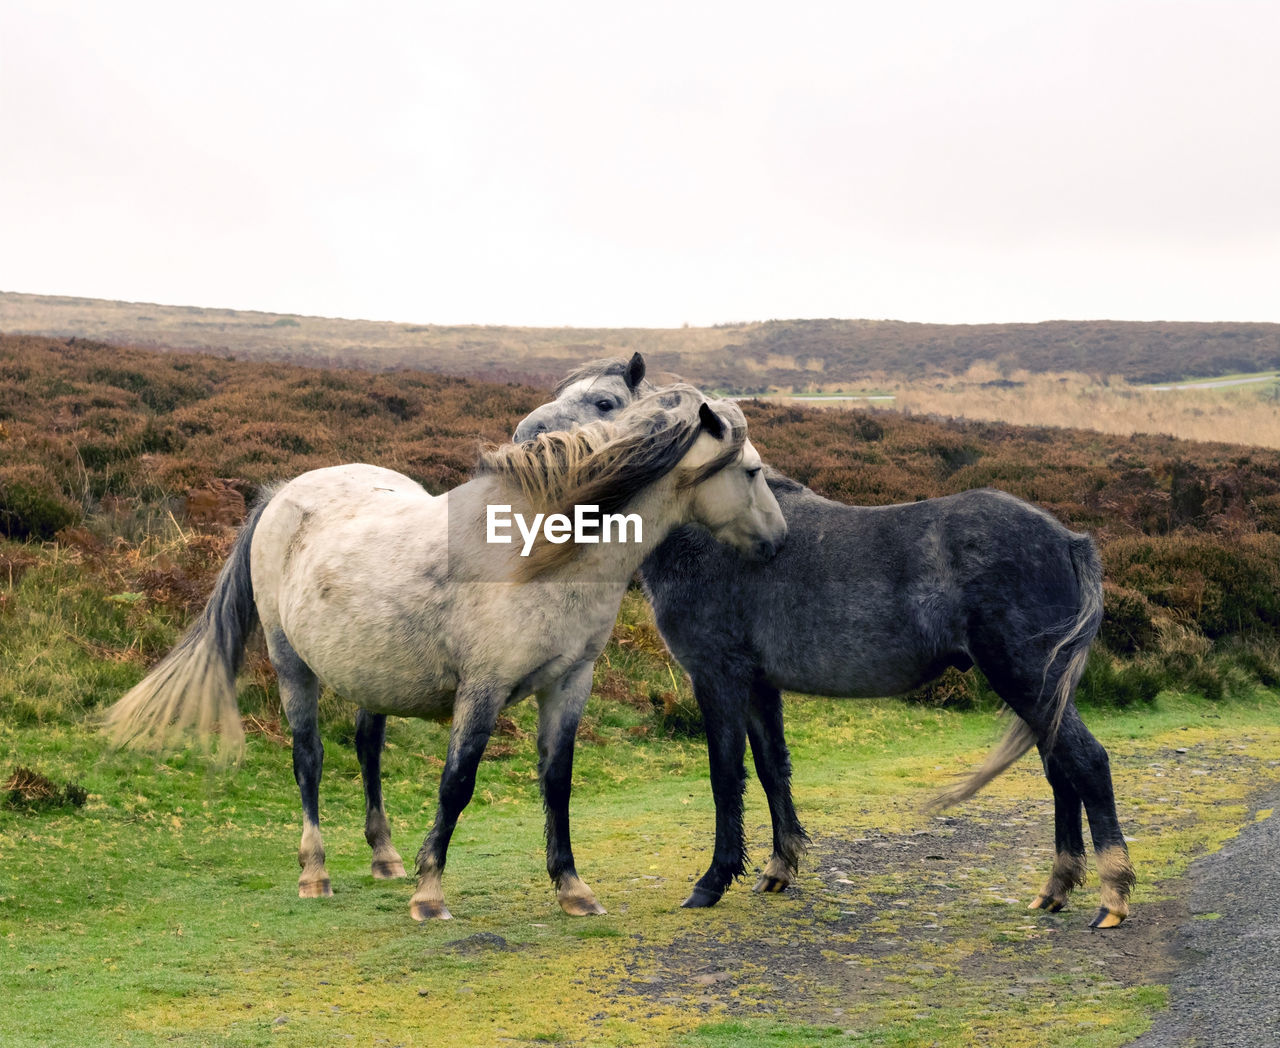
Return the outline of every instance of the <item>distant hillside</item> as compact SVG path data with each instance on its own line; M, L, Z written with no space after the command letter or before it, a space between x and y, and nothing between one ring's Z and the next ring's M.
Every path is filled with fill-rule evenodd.
M132 303L0 292L0 332L89 338L114 344L206 351L259 360L383 370L405 367L449 374L546 385L590 357L644 352L652 370L675 372L706 387L750 394L817 385L855 385L882 380L910 382L963 373L977 361L990 361L1003 368L1119 376L1133 382L1156 382L1280 368L1280 324L1053 321L1035 324L943 325L881 320L792 320L677 329L594 329L416 325Z
M1280 324L1054 321L1032 324L947 325L886 321L810 320L768 322L749 329L738 352L755 361L793 359L797 375L820 371L827 381L880 372L909 380L927 377L932 373L960 374L979 360L1037 372L1071 371L1121 377L1134 383L1174 381L1185 378L1267 370L1280 367Z

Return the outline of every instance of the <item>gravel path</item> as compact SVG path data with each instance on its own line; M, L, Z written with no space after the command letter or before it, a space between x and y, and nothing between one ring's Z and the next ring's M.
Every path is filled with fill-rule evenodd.
M1189 907L1192 918L1181 927L1174 949L1180 967L1172 982L1171 1005L1149 1032L1131 1043L1129 1048L1255 1048L1280 1045L1280 992L1276 991L1280 968L1280 919L1276 904L1280 897L1280 817L1280 812L1251 824L1221 850L1194 862L1187 874L1191 884ZM1258 809L1280 809L1279 789L1260 799Z

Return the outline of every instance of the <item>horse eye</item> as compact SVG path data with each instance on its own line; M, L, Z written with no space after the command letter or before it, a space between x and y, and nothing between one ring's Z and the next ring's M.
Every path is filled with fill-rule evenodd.
M597 409L603 413L606 413L612 410L615 406L612 401L604 400L599 400L595 405Z
M761 471L760 467L757 467L746 470L746 474L749 480L754 480L759 475Z

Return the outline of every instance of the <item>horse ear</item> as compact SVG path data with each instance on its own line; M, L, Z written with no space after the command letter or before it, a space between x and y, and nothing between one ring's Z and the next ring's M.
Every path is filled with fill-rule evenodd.
M646 370L644 359L639 352L635 352L628 363L624 378L628 388L634 390L644 378Z
M699 415L702 427L717 439L722 439L725 432L725 426L723 421L710 407L704 400L699 407Z

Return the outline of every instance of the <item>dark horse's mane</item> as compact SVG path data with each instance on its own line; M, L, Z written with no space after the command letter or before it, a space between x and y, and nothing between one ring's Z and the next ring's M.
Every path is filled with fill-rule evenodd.
M781 492L795 493L808 490L804 485L766 464L764 468L766 481L770 489L776 493Z

